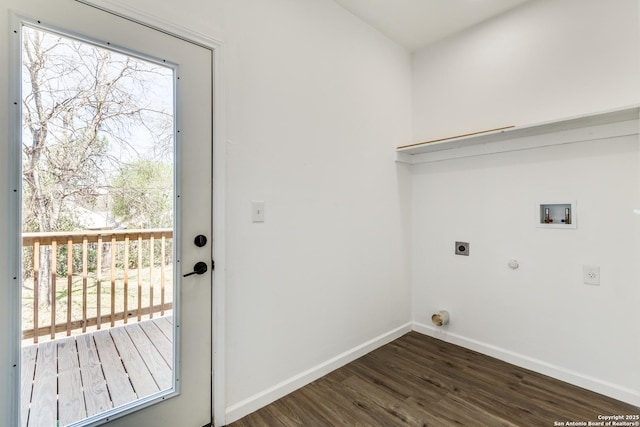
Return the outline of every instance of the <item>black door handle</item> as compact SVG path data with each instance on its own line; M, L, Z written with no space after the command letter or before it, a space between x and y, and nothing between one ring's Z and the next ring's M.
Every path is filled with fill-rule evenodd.
M201 275L207 272L208 268L206 263L201 261L196 263L193 268L195 270L191 272L184 275L183 276L183 277L187 277L195 274L200 275Z

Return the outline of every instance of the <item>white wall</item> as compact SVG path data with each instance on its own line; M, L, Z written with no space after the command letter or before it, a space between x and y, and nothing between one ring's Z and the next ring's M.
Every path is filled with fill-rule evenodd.
M640 90L640 40L638 0L535 0L465 32L414 53L413 77L413 141L418 142L511 125L521 126L566 117L616 108L637 103Z
M224 4L225 76L227 83L228 224L227 307L227 400L235 416L260 393L410 320L407 221L401 189L408 185L394 165L394 147L410 138L410 60L408 54L329 0L233 1ZM251 224L250 200L265 200L266 223Z
M638 136L627 137L416 165L412 167L413 227L412 265L413 317L417 329L640 405L640 374L636 366L640 356L640 324L633 313L637 312L640 248L640 217L631 211L640 207ZM537 1L417 53L414 59L414 142L509 124L523 125L640 103L638 3L634 0L598 1ZM549 230L534 227L535 202L548 201L577 201L578 226L577 230ZM598 287L582 285L582 264L600 265L603 283ZM452 323L439 332L431 328L430 315L442 307L450 310ZM470 241L470 257L454 256L455 240ZM506 267L510 257L520 260L521 268L515 272Z
M413 234L413 319L421 326L431 324L430 315L440 309L449 309L452 323L438 337L472 347L519 364L628 400L630 396L640 403L640 375L638 371L640 324L634 318L640 296L638 287L640 247L640 218L631 212L640 205L638 177L638 136L445 161L413 166ZM540 229L535 226L536 201L577 201L577 230ZM582 284L582 264L600 265L602 282L599 287ZM470 241L470 257L454 256L454 241ZM520 261L520 269L513 271L506 266L511 257ZM619 390L609 390L606 383Z
M329 0L254 0L182 1L179 8L170 0L133 0L125 5L222 41L227 145L226 260L227 283L226 402L234 419L357 354L400 327L410 328L408 177L406 170L398 170L394 163L394 147L410 140L411 99L409 54ZM266 201L266 223L250 223L250 200ZM0 350L0 383L6 384L6 354ZM3 26L0 64L6 64L6 33ZM0 323L6 325L6 301L0 298ZM1 143L0 170L6 171L6 145ZM6 271L6 245L1 245L0 271ZM0 198L7 200L6 176L0 179ZM6 129L6 102L0 109L1 129ZM6 209L0 213L0 231L6 230ZM7 84L2 79L0 93L5 100ZM6 23L6 10L3 4L0 18ZM0 339L5 340L6 328L0 328ZM3 386L0 402L6 402Z

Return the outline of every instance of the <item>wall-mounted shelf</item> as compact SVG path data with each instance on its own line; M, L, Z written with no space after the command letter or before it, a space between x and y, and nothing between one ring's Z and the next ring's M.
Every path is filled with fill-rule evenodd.
M519 150L629 135L635 135L639 133L640 106L632 106L619 109L525 126L509 126L493 130L427 142L397 147L397 161L410 164L424 163L443 160Z

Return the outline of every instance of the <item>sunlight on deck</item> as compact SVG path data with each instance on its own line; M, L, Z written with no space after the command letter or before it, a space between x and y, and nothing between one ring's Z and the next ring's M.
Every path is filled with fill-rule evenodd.
M29 346L22 348L22 363L21 418L23 427L55 426L57 421L63 426L128 403L171 387L173 375L173 334L172 315L133 324Z

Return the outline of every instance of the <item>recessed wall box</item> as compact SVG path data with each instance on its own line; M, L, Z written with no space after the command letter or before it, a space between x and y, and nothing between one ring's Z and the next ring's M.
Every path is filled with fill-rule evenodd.
M538 227L545 228L555 228L576 229L577 220L576 203L576 201L572 202L536 203L536 222Z
M456 241L455 244L455 254L458 255L469 256L469 244L468 242L464 242Z

